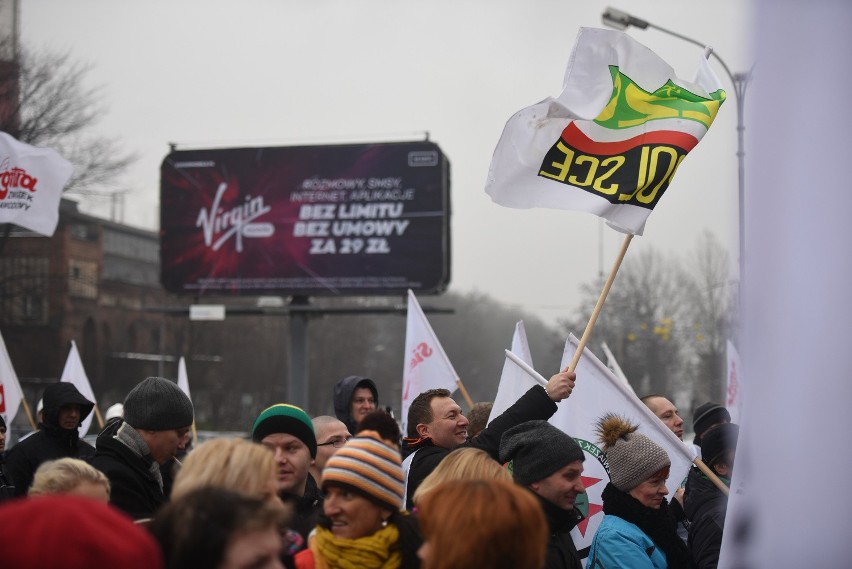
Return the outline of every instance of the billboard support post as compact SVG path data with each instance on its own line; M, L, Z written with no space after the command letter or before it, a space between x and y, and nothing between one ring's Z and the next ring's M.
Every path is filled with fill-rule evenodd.
M291 310L289 320L289 373L287 381L287 401L303 409L308 409L308 311ZM305 296L293 296L290 302L290 308L309 306L309 298Z

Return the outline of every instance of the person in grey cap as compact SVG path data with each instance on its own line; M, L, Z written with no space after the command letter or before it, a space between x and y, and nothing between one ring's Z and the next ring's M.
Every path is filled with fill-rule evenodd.
M157 377L148 377L129 392L124 402L124 416L111 419L98 436L96 443L96 454L91 464L108 476L112 487L110 503L137 519L150 518L159 507L167 501L160 466L173 459L179 450L183 450L187 434L193 421L193 406L186 394L172 381Z
M511 461L510 468L516 483L529 489L535 494L541 505L550 529L545 569L581 569L581 558L569 533L584 517L575 506L576 497L586 491L581 478L585 456L576 440L544 420L532 420L506 430L501 439L499 457L501 462Z
M691 568L690 556L686 545L677 533L675 520L668 508L666 481L669 475L671 461L665 450L644 434L636 432L638 427L622 417L608 413L598 421L597 431L605 453L610 479L602 494L604 517L593 538L586 566L590 568L608 567Z

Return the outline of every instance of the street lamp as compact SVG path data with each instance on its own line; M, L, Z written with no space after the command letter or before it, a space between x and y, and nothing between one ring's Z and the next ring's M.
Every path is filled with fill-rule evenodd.
M738 200L739 272L740 285L744 276L744 191L745 179L744 114L744 101L746 88L751 78L751 71L738 73L732 73L727 65L715 51L711 51L711 55L718 61L733 84L737 115L737 131L738 147L737 151L738 165ZM631 26L641 29L652 28L698 46L704 48L707 44L668 29L661 27L617 9L608 7L602 15L603 24L618 30L623 31Z

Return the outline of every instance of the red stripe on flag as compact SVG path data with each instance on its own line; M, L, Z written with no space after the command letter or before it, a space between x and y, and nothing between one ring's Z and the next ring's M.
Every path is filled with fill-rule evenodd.
M649 131L640 135L622 141L604 142L592 140L571 122L563 131L561 138L571 147L589 155L603 156L618 155L643 145L662 145L675 146L689 152L697 145L699 139L689 134L677 131Z

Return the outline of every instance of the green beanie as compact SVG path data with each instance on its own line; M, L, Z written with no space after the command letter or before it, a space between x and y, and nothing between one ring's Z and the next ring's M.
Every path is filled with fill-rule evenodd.
M252 441L261 442L263 438L271 434L280 433L290 434L301 440L308 448L312 458L316 458L317 444L313 424L309 416L301 408L288 404L276 404L262 411L254 423L252 431Z

